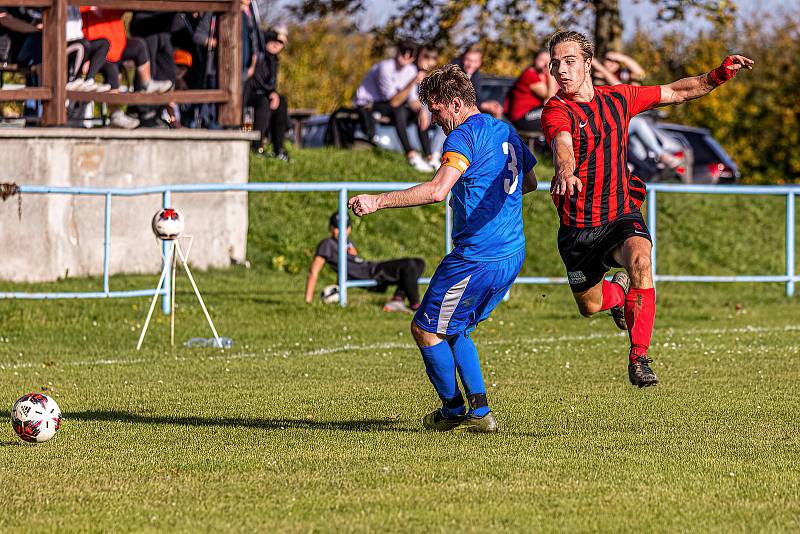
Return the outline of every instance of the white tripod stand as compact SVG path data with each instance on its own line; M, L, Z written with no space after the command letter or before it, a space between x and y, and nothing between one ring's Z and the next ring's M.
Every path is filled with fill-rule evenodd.
M170 295L171 303L170 335L171 345L174 346L175 320L175 278L178 257L180 259L207 321L213 333L216 347L222 348L222 343L189 268L187 259L192 247L193 236L184 236L190 240L185 256L182 250L178 239L167 240L169 243L166 256L164 258L163 269L144 324L135 350L140 350L145 336L157 301L171 266L172 278Z

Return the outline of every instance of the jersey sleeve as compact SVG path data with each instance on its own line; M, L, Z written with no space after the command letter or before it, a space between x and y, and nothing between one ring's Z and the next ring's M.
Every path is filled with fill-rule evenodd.
M563 131L572 132L572 120L566 110L562 107L548 103L544 108L541 117L541 126L547 142L549 146L555 137Z
M454 168L462 173L466 172L474 156L474 152L475 148L473 140L465 128L457 128L450 133L445 141L443 146L442 165L449 166Z
M534 167L536 165L537 161L535 157L525 143L521 143L522 149L522 174L523 176L530 172Z
M660 86L642 86L626 85L626 90L632 117L644 111L652 109L659 105L661 98L661 91Z
M323 257L326 261L330 261L335 255L334 247L330 239L326 238L318 244L315 252L315 256Z

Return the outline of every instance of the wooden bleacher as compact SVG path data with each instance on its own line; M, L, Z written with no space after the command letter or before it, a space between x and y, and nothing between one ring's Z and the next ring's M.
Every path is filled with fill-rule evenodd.
M0 101L41 100L43 105L42 126L61 126L67 123L66 101L91 101L115 104L138 105L175 103L220 103L218 119L223 126L235 126L240 124L242 103L241 76L241 24L239 0L1 0L4 6L41 8L43 12L41 87L28 87L20 89L0 89ZM218 76L220 90L195 90L173 91L161 94L76 92L66 90L67 77L66 38L66 5L74 6L89 5L131 11L219 12Z

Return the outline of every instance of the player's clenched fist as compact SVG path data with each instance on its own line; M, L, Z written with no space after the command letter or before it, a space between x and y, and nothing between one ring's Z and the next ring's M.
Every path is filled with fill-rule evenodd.
M350 199L347 206L358 216L363 216L376 211L379 209L377 195L362 194Z
M553 177L551 184L551 194L559 195L570 194L576 194L582 190L582 182L572 174L571 175L565 176L557 175Z

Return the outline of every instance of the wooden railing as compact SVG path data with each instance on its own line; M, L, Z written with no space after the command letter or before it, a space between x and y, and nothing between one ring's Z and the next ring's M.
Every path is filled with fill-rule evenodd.
M218 121L225 126L240 125L242 92L241 87L241 20L239 0L0 0L1 5L11 7L33 7L43 9L41 86L10 90L0 89L0 101L24 100L33 99L43 102L42 126L57 126L66 124L66 101L89 101L135 105L178 103L219 103ZM218 69L219 90L191 90L173 91L161 94L76 92L66 90L67 76L66 5L75 6L89 5L112 9L134 11L219 12Z

